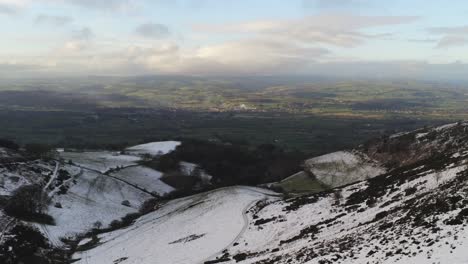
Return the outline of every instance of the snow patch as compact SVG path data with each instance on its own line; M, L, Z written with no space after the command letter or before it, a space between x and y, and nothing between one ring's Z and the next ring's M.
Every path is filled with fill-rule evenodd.
M126 151L130 153L140 155L147 154L155 156L158 155L163 155L168 153L176 149L176 147L180 145L181 143L182 142L174 141L165 141L163 142L155 142L144 144L139 145L127 148Z

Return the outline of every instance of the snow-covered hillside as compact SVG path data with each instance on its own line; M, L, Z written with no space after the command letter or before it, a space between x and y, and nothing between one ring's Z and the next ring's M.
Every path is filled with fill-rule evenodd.
M76 253L75 257L81 257L81 263L207 263L370 263L450 263L461 264L468 263L468 188L468 148L463 147L464 141L457 141L465 135L452 133L452 147L444 147L443 152L416 159L369 179L321 193L281 198L268 194L246 199L241 197L251 197L250 190L239 192L240 188L229 188L171 202L161 209L138 220L133 227L102 235L98 246L88 251ZM359 163L354 153L344 152L339 155L333 154L314 160L319 163L339 162L346 165ZM247 226L238 233L239 227L236 223L244 211ZM441 133L447 133L447 129L455 129L462 124L437 129ZM226 227L220 234L216 231L224 223ZM350 166L349 171L354 172L354 167ZM394 136L394 145L399 136ZM223 218L226 213L230 219Z
M131 227L99 236L99 245L91 250L77 253L74 257L80 259L80 263L88 264L125 263L139 264L150 263L202 263L221 253L225 248L233 245L246 231L249 226L249 222L246 215L246 211L259 201L269 199L276 199L270 193L262 189L243 187L232 187L171 201L157 211L140 218Z
M18 153L2 149L1 153L3 162L0 163L0 196L8 196L19 187L31 184L37 184L43 187L50 200L46 213L53 217L55 221L55 225L36 224L53 245L63 246L61 238L74 238L77 234L82 234L96 227L105 228L109 226L112 221L120 219L128 214L138 212L141 204L157 195L163 195L173 191L173 187L169 186L160 180L162 173L138 164L142 157L137 153L121 154L119 152L103 151L81 152L59 151L59 159L45 162L41 160L31 161L13 161L22 157ZM174 149L177 144L172 142L157 142L148 144L153 152L166 153ZM0 223L8 223L11 219L5 215L0 214Z
M457 153L426 162L399 169L378 177L329 192L283 199L258 189L231 187L169 202L162 208L141 218L132 227L99 236L99 245L89 251L79 252L74 256L84 263L273 263L451 263L462 264L468 262L468 255L465 249L468 245L468 175L467 166L468 152Z
M86 232L94 227L95 223L101 223L102 227L106 227L114 220L119 219L127 214L137 212L142 203L152 197L152 196L116 179L91 171L81 170L74 175L71 182L67 185L68 189L64 194L54 194L47 212L55 219L56 224L52 226L41 225L40 228L54 244L60 245L60 238L66 237L73 238L75 235ZM123 201L129 201L128 206L122 205Z
M73 256L77 263L89 264L218 263L300 263L321 264L342 263L346 264L435 263L468 264L468 137L468 123L458 123L436 128L428 128L383 138L365 144L357 150L337 152L307 161L307 168L320 180L332 186L341 186L333 189L306 195L280 194L254 187L228 187L157 204L151 212L138 218L130 225L123 228L82 238ZM140 147L138 152L126 151L126 155L102 153L89 160L87 153L74 153L76 161L68 162L69 155L65 153L66 162L52 161L38 161L5 163L0 168L3 182L0 186L3 195L9 195L18 185L35 181L45 188L52 201L48 211L56 220L57 226L39 226L53 244L61 246L60 237L87 232L98 220L104 228L114 219L118 219L128 213L136 212L141 203L157 194L173 191L160 180L161 173L139 165L139 160L156 151L153 144L149 152ZM10 218L0 213L0 224L9 226L16 223ZM183 169L189 171L195 168L194 164L182 163ZM169 151L169 145L176 146L169 144L159 144ZM7 228L0 235L9 233Z

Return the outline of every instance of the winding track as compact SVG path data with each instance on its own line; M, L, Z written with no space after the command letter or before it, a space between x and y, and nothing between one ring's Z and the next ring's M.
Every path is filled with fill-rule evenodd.
M247 205L243 209L242 213L244 224L242 228L234 239L226 246L222 249L205 259L198 263L202 264L206 262L206 261L213 260L218 256L222 255L223 251L233 246L233 244L237 242L240 239L247 229L250 223L247 215L247 211L256 203L261 199L259 199L251 202Z

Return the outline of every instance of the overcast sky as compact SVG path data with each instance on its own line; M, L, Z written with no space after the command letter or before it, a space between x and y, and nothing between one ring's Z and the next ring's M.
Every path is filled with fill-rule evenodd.
M371 0L145 0L0 0L0 76L109 75L170 74L242 75L303 74L355 76L463 78L467 74L468 50L468 2L464 0L395 0L391 1Z

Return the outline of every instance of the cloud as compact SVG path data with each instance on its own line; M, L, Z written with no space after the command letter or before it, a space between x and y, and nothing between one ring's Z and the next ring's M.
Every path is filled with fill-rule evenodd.
M95 36L92 30L88 27L84 27L77 30L72 31L71 38L64 43L62 47L57 51L61 55L67 55L77 53L79 53L88 49L91 45L95 37Z
M436 47L439 48L445 48L452 47L463 46L468 45L468 37L452 35L447 35L440 39Z
M88 9L100 10L105 11L113 11L128 12L136 10L143 2L139 0L0 0L0 14L8 12L16 12L22 9L30 7L34 4L39 4L43 3L57 5L70 5Z
M94 34L92 30L88 27L83 27L83 28L73 31L72 34L73 39L81 41L89 41L93 39L94 38Z
M413 38L412 39L408 39L406 40L410 42L421 43L437 43L438 41L437 39L431 38Z
M16 14L17 10L14 8L8 5L5 5L0 3L0 15L11 15Z
M169 43L149 48L138 47L133 46L123 51L116 52L123 61L128 64L133 66L138 65L153 73L201 74L261 74L284 73L292 71L299 70L306 65L319 59L329 54L328 49L305 47L293 43L260 39L255 40L237 41L214 45L208 45L194 49L183 49L174 43Z
M237 41L203 47L197 50L195 54L196 58L202 59L206 61L210 61L236 72L271 72L286 71L293 67L299 68L308 63L312 62L321 58L329 53L326 49L304 46L286 41L263 39L257 39L253 40Z
M126 0L60 0L61 2L87 8L106 10L124 10L133 6L135 2L136 1Z
M434 27L426 30L431 34L436 35L440 35L440 38L437 43L436 48L447 48L452 47L463 46L468 45L468 26L458 26L454 27Z
M331 9L347 9L357 7L361 7L365 5L369 4L369 2L364 0L303 0L303 6L306 8L310 8Z
M455 27L437 27L429 28L428 31L429 33L436 34L468 34L468 26L459 26Z
M25 3L26 0L0 0L0 15L14 15L21 11L22 8L24 7Z
M65 52L68 52L73 53L82 51L86 49L87 48L87 44L85 42L81 41L76 41L70 40L72 41L67 41L64 45L62 50Z
M146 23L139 26L135 29L135 31L138 35L146 38L159 39L163 39L169 37L171 34L169 29L166 25L154 23Z
M65 72L72 74L120 74L124 75L145 74L169 74L238 75L271 74L286 74L291 72L300 71L310 63L314 63L324 57L328 56L329 51L321 48L306 47L292 43L260 39L244 41L235 41L214 45L208 45L197 48L182 48L177 44L169 41L165 43L150 46L130 45L126 48L107 51L100 46L101 52L96 52L84 43L79 41L71 40L65 43L61 50L46 57L40 57L34 58L40 62L55 66L49 67L50 73ZM97 42L91 45L99 45Z
M389 34L377 35L367 34L362 31L365 29L383 26L396 25L414 22L418 17L408 16L366 16L344 15L322 15L312 16L294 20L276 20L254 21L237 24L215 25L197 25L193 28L199 31L213 33L241 33L256 34L275 38L279 38L306 43L314 43L329 44L342 47L354 47L369 39L377 38L381 36L387 37Z
M35 20L36 24L42 24L56 26L63 26L72 22L74 20L70 17L66 16L62 16L48 15L41 14L37 16Z

